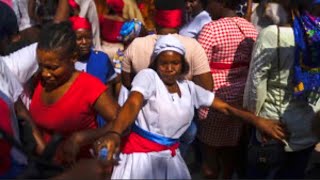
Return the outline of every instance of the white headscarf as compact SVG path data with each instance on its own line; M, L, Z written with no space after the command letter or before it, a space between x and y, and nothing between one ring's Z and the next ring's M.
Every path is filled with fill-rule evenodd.
M156 42L154 49L153 56L154 57L158 56L161 52L170 50L178 53L182 55L183 57L185 54L185 48L179 40L172 35L168 34L170 35L166 35L160 36Z

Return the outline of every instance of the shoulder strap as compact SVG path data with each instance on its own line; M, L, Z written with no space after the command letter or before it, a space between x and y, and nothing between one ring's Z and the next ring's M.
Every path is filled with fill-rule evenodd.
M279 99L277 100L278 102L279 108L278 112L280 122L282 118L281 119L282 109L282 99L281 90L280 86L281 82L280 61L280 28L281 27L277 26L277 62L278 78L278 82L279 88L278 86L279 94Z

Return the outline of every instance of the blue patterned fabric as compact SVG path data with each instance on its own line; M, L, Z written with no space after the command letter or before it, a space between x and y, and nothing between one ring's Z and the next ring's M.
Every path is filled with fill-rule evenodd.
M121 38L122 42L131 42L134 38L139 37L142 27L142 23L136 19L133 19L129 21L124 23L120 31Z
M319 17L314 17L307 12L303 12L300 16L296 16L294 20L293 26L295 39L296 48L295 52L294 75L294 92L295 96L306 100L315 99L316 96L319 96L320 80L320 21Z

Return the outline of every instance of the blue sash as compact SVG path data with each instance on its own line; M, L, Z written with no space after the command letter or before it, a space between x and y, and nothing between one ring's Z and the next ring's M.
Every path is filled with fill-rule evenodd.
M178 139L174 139L166 137L156 134L152 133L141 128L135 124L132 127L132 131L147 139L162 145L167 146L171 146L178 142L180 140Z

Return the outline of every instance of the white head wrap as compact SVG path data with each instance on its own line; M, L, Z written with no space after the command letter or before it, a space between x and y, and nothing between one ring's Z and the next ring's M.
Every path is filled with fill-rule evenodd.
M185 49L181 42L176 38L172 35L168 34L170 35L164 35L159 37L156 43L154 48L153 57L154 57L158 56L161 52L170 50L178 53L184 56L185 54Z

